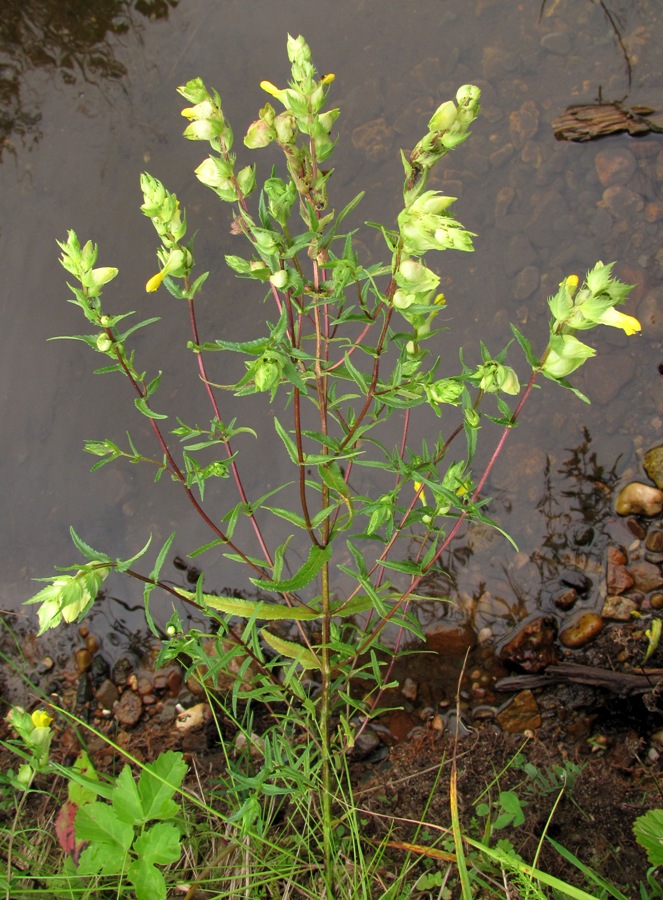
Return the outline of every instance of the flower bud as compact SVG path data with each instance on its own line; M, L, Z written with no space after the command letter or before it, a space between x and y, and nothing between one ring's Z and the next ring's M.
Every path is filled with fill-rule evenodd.
M283 112L274 118L274 127L276 134L276 139L280 145L288 145L295 142L299 133L295 117L290 112Z
M105 353L109 351L113 347L113 342L111 338L104 332L100 333L96 340L96 344L97 348L100 352Z
M251 149L258 149L268 146L276 137L276 132L275 128L263 119L258 119L251 124L244 139L244 144Z
M431 118L428 124L429 131L446 131L453 125L456 120L457 114L456 106L453 101L449 100L441 104Z
M274 273L270 276L269 280L272 285L279 290L281 290L285 288L288 282L288 273L285 269L281 269Z
M257 388L261 391L269 390L277 385L280 380L281 374L280 364L277 358L270 356L264 356L259 362L254 374L254 381Z

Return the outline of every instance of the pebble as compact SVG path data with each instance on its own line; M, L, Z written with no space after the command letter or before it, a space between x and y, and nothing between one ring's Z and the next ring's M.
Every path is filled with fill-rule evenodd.
M418 690L417 683L413 679L408 677L404 681L401 690L402 695L407 699L413 702L416 701Z
M657 530L653 530L649 532L645 541L645 546L647 550L653 553L658 553L663 552L663 531Z
M468 626L451 624L444 622L439 622L428 627L425 634L427 649L445 655L446 658L453 657L459 658L464 656L467 651L472 649L476 644L477 639L475 631Z
M578 598L578 592L573 588L568 588L556 595L554 599L554 603L557 608L563 611L568 611L574 606Z
M549 616L535 618L523 625L513 638L504 645L499 654L499 660L503 663L515 665L527 672L536 673L557 662L558 658L555 642L556 634L556 625L554 619Z
M127 683L127 681L132 672L133 667L129 659L125 657L121 657L114 663L112 670L112 680L117 686L121 686Z
M96 700L100 707L111 710L115 703L119 698L119 693L115 684L109 679L105 679L98 688L95 693Z
M653 609L663 609L663 593L658 592L653 594L650 598L650 604Z
M540 42L541 46L548 51L557 55L566 56L569 52L571 48L571 41L568 32L550 32L542 36Z
M589 612L583 614L573 623L562 630L559 637L561 644L570 649L576 649L581 647L588 643L601 632L604 626L604 622L602 617L596 613Z
M139 720L143 710L143 705L140 697L131 690L126 690L113 707L113 713L118 722L129 727L135 725Z
M75 653L75 660L77 671L80 673L88 672L92 663L92 655L87 648L79 648Z
M598 151L595 160L595 169L600 182L605 187L616 185L625 185L630 179L638 166L635 156L627 147L613 147Z
M649 477L656 485L658 489L663 489L663 445L649 449L645 454L644 459L644 467Z
M608 595L604 602L602 610L602 617L613 619L620 621L628 621L632 619L632 614L638 610L638 605L636 601L629 597L617 595Z
M646 593L650 591L655 590L663 586L663 579L659 566L653 563L644 561L633 562L630 568L636 588Z
M615 511L620 515L640 514L649 517L657 516L663 509L663 491L650 485L639 482L630 482L620 492L615 503Z
M496 714L497 720L503 731L511 733L522 733L526 731L534 731L540 727L542 722L541 715L536 699L532 691L525 690L518 693L508 705Z
M187 709L179 708L175 726L180 731L189 731L201 728L211 717L211 709L207 703L199 703Z
M518 146L523 146L526 141L534 137L538 130L540 118L539 111L534 101L530 99L525 101L518 110L512 111L509 116L510 133L513 143Z

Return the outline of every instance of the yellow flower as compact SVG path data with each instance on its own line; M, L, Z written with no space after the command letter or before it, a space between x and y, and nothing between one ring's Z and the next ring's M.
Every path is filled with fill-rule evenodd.
M641 326L639 322L636 318L620 312L613 307L610 307L598 317L597 322L609 326L620 328L629 336L641 331Z
M328 84L334 81L335 79L335 74L331 73L328 73L323 76L320 83L324 85Z
M419 499L425 507L427 504L425 493L423 489L423 482L418 481L414 481L414 487L415 493L419 493Z
M277 88L274 84L266 80L260 81L260 87L268 93L278 99L280 99L285 92Z
M165 277L165 272L162 270L150 278L146 284L146 292L155 292L159 288Z
M54 719L43 710L35 710L31 715L32 722L36 728L43 727L48 727Z

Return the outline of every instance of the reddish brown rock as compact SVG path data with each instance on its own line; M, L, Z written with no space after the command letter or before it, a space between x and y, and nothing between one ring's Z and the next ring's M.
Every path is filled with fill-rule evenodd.
M474 630L464 625L452 624L444 622L440 622L432 625L426 629L426 639L427 649L434 651L446 657L462 658L468 650L472 649L476 644L477 638Z
M627 147L612 147L598 152L595 158L595 167L599 180L604 187L627 184L637 168L637 162L635 156Z
M140 697L134 692L130 690L126 690L122 695L119 701L114 705L113 712L115 717L122 725L131 726L135 725L138 721L143 711L143 704Z
M500 662L510 665L515 665L528 672L538 672L558 661L557 649L555 645L556 633L556 626L554 620L550 617L539 617L525 624L511 640L503 646L499 654Z
M607 571L607 590L610 595L618 595L622 593L632 586L634 582L633 576L627 569L625 565L626 557L621 550L615 547L608 548Z
M660 568L657 564L644 561L632 563L630 569L637 589L647 593L663 586L663 579Z
M524 690L517 694L508 706L497 713L497 719L503 731L513 733L522 733L538 729L541 725L542 720L538 704L531 690Z

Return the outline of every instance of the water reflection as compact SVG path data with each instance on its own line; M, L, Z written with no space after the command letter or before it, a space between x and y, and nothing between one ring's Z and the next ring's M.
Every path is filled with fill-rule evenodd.
M4 150L14 150L13 140L34 142L39 139L41 114L39 100L25 85L26 77L38 70L46 70L56 74L63 84L73 85L80 79L88 83L100 84L107 79L118 80L127 74L127 67L117 56L118 44L115 39L135 29L138 16L151 20L167 18L170 10L176 7L178 0L56 0L4 0L0 22L0 159Z

